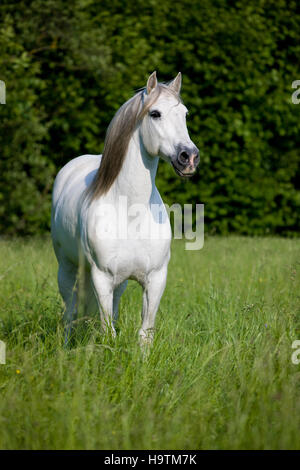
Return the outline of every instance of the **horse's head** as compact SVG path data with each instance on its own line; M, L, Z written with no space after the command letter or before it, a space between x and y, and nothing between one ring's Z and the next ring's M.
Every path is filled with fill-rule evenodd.
M180 98L181 80L181 73L179 73L175 79L167 85L163 84L157 82L156 72L153 72L149 78L144 93L144 104L142 112L143 117L140 128L140 133L143 144L147 152L152 156L158 156L171 164L178 175L185 177L191 177L195 172L200 160L199 151L189 136L186 124L187 109L183 104Z

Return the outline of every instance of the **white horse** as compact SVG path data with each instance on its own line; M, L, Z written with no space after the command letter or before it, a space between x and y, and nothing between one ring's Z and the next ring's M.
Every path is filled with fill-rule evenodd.
M114 324L117 317L120 298L126 287L128 278L139 282L143 289L142 325L139 334L141 345L151 343L156 313L166 284L167 268L170 256L171 229L168 215L155 184L155 180L159 157L171 164L178 175L185 177L193 175L199 162L199 153L189 136L186 126L187 109L180 100L181 74L168 84L158 83L155 72L150 75L145 87L119 109L108 128L102 155L84 155L72 160L61 169L56 178L53 191L51 232L54 248L59 265L58 276L59 289L66 307L64 316L68 339L72 322L77 315L77 277L79 264L84 261L86 310L99 309L103 330L115 336ZM139 218L139 223L143 236L137 237L130 227L134 213L129 210L136 204L143 208ZM128 221L122 236L112 236L113 230ZM125 197L129 213L119 204L120 196ZM152 208L157 204L163 216L159 218ZM152 233L160 234L153 238ZM159 232L155 230L159 225Z

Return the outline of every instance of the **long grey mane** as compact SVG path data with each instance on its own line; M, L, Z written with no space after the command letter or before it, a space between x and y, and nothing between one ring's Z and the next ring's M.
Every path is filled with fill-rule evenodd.
M130 140L134 131L149 110L151 106L155 103L162 92L174 95L178 99L178 95L166 84L158 83L155 89L148 96L145 92L144 88L140 90L130 99L120 107L108 127L105 140L101 163L96 175L89 188L88 193L92 200L97 198L106 193L110 188L119 174L124 162Z

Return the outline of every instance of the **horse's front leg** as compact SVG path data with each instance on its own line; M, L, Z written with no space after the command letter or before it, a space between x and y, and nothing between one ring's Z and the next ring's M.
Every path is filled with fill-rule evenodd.
M100 270L94 265L91 270L91 275L92 283L95 295L97 300L100 313L100 317L103 330L106 334L110 334L115 338L116 334L113 324L113 281L112 276L108 273Z
M167 264L159 270L151 272L144 287L143 298L142 320L142 324L141 328L139 332L140 343L141 347L151 344L153 340L154 328L156 314L160 303L161 298L165 288L167 275Z

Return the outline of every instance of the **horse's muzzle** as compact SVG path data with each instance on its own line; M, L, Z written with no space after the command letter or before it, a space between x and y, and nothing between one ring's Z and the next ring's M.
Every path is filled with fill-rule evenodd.
M197 147L194 146L189 148L185 146L179 148L175 159L171 161L176 173L182 177L189 177L193 176L200 161L199 151Z

